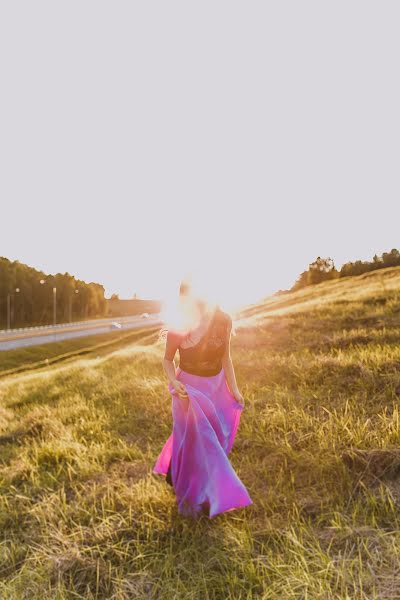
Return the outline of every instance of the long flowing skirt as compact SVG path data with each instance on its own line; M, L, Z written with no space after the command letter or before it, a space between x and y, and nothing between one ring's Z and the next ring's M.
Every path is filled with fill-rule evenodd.
M220 513L247 506L253 503L246 488L235 472L228 458L236 435L243 406L235 400L229 389L223 368L218 375L207 377L189 374L177 367L177 379L185 384L189 398L182 400L170 383L168 387L172 397L173 431L165 443L153 468L153 472L166 475L170 472L173 486L177 499L179 513L194 516L205 512L211 518Z

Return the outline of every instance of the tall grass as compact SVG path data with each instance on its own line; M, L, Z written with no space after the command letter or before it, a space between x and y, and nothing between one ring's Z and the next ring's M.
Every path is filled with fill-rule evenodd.
M400 599L400 455L399 387L400 383L400 269L388 269L365 276L324 284L272 299L245 312L232 343L232 353L246 405L230 460L255 501L247 508L196 521L178 514L174 493L161 477L152 473L152 466L172 428L171 401L161 366L162 347L159 342L146 345L139 340L103 356L76 359L44 371L10 376L0 381L0 527L3 535L0 547L0 598L5 599L174 599L212 600L287 599Z

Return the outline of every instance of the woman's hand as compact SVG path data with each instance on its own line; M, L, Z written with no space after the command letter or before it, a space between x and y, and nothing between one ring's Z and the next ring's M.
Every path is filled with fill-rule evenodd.
M179 380L175 379L172 383L172 385L178 394L178 396L182 399L188 399L188 394L185 385L181 382Z
M244 406L245 402L243 397L239 390L235 390L233 393L233 395L236 401Z

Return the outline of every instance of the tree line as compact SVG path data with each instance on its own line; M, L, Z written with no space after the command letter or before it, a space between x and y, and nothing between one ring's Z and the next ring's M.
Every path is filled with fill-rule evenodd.
M4 257L0 257L0 329L5 329L9 325L13 328L49 324L53 324L54 311L56 307L56 322L60 323L96 317L106 316L107 311L107 301L105 297L105 288L99 283L90 283L77 279L69 273L50 275L22 263L17 260L11 261Z
M309 266L307 270L302 272L291 289L293 290L300 289L306 286L315 284L330 280L346 277L360 275L364 273L387 267L400 266L400 250L393 249L389 252L385 252L381 255L374 255L372 261L363 261L359 260L343 264L340 270L336 269L333 259L329 257L327 258L317 257Z

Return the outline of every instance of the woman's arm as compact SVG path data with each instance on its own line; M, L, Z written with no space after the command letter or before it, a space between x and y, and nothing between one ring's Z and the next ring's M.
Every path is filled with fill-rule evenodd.
M244 399L242 395L239 390L236 379L235 372L233 364L230 353L230 346L232 326L232 321L230 320L228 327L227 339L224 353L222 358L222 362L228 385L230 390L232 394L238 402L244 405Z
M168 380L172 385L175 380L176 380L176 373L175 364L173 360L168 360L168 359L164 357L162 361L162 364L165 372L167 376Z
M169 331L167 335L167 339L166 343L165 352L162 362L163 367L169 381L178 393L179 397L183 399L187 399L188 395L185 387L183 383L179 381L176 377L176 371L174 361L174 357L176 353L177 348L179 344L176 337Z

